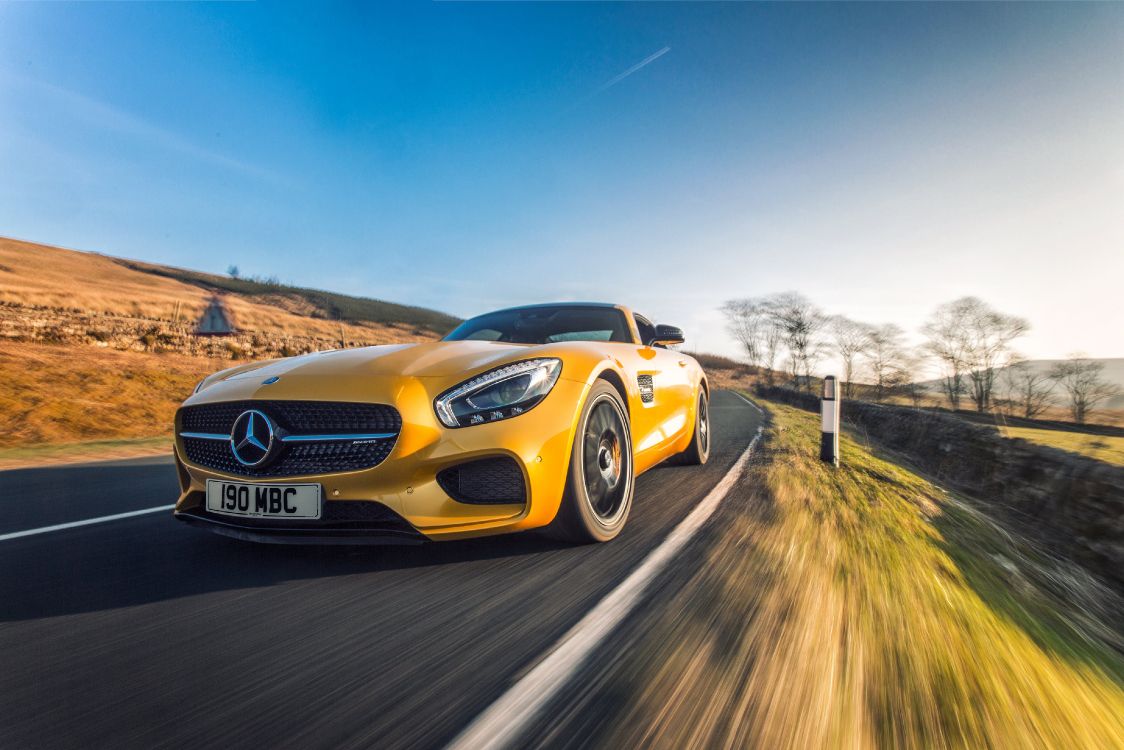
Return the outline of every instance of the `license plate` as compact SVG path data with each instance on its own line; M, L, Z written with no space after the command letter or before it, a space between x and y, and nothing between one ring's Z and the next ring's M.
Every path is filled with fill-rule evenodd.
M207 511L227 515L273 518L318 519L321 514L321 486L317 484L255 484L214 480L207 480Z

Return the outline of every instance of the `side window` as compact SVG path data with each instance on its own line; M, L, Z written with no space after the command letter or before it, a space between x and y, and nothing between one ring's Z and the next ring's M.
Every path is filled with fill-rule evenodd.
M655 336L655 328L653 324L641 315L637 314L634 316L642 344L648 346Z

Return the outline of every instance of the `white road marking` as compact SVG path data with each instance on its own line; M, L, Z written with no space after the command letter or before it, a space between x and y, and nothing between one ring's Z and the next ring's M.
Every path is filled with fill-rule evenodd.
M566 685L593 652L638 603L650 583L696 533L715 511L741 474L763 431L760 426L753 439L731 468L707 495L669 535L622 583L605 597L555 644L544 659L513 685L452 741L448 750L473 750L506 748L514 745L531 722L554 696Z
M0 541L3 541L78 527L102 523L174 509L174 504L115 514L107 516L88 519L4 534L0 534Z

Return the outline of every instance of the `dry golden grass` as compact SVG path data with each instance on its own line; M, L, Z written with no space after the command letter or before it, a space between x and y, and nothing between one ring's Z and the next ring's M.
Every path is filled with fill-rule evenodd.
M106 256L9 239L0 237L0 301L126 316L172 320L177 311L181 320L196 321L210 300L212 294L203 288L159 275L133 270ZM239 328L269 333L311 336L338 340L342 334L349 341L365 343L404 343L437 337L431 332L417 332L413 326L401 324L345 323L310 317L307 303L279 295L249 298L227 293L223 297Z
M24 304L66 308L79 308L85 311L151 317L170 318L178 301L186 314L200 315L209 297L202 289L126 269L110 258L92 253L77 252L0 237L0 300Z
M844 465L834 471L819 461L817 417L782 405L770 405L775 420L762 452L725 505L724 522L711 534L701 558L679 573L681 578L643 621L639 640L620 650L603 672L590 676L585 697L613 718L589 733L589 743L613 747L737 748L1124 748L1124 665L1118 621L1109 614L1120 602L1075 568L1043 560L979 514L926 481L844 438Z
M74 457L117 456L152 452L155 439L170 436L173 412L202 376L229 366L229 361L176 355L111 350L91 345L42 345L0 340L0 464ZM135 270L105 256L0 238L0 302L133 318L159 319L169 326L174 316L192 325L209 301L212 293L200 287L154 273ZM365 322L341 323L309 316L318 312L303 298L279 293L260 297L229 294L223 296L238 328L275 342L289 335L337 342L342 336L350 345L415 342L435 338L435 333L406 324ZM238 346L232 339L227 348Z
M221 368L223 364L213 359L117 351L90 347L74 348L45 345L4 343L0 350L0 448L106 440L170 437L175 410L203 376Z
M84 441L71 443L44 444L21 447L0 448L0 470L24 468L38 468L48 465L69 464L83 462L115 460L151 456L165 456L171 453L172 440L170 436L166 437Z

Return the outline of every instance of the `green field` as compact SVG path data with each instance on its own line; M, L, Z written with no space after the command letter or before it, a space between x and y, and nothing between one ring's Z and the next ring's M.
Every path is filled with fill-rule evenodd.
M1002 426L998 429L1006 437L1023 439L1032 442L1087 456L1119 466L1124 466L1124 437L1105 436L1061 430Z

